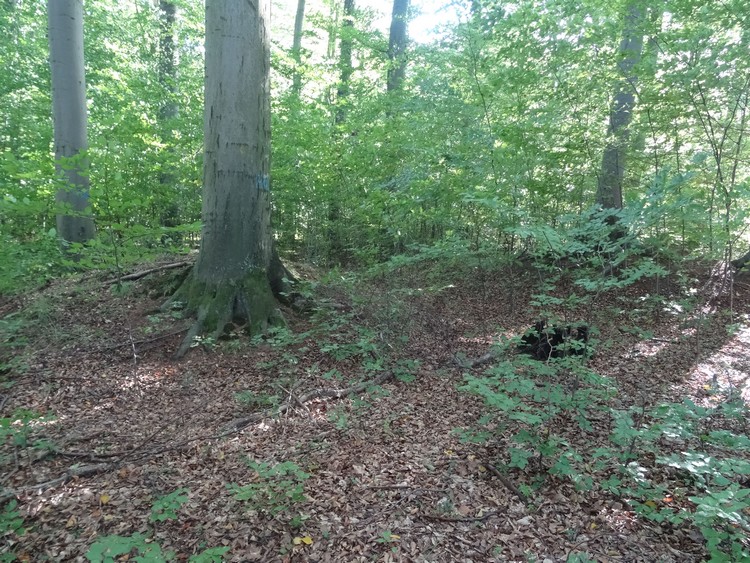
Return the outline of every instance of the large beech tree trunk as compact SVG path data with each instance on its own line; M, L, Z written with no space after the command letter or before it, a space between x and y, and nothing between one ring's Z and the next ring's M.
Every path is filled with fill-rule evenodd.
M63 208L57 215L57 231L62 240L71 243L81 243L92 239L95 234L94 223L89 211L89 179L85 173L86 163L81 154L87 150L87 117L83 43L83 11L82 0L48 0L48 15L55 154L57 172L66 180L68 185L57 192L56 203Z
M273 254L270 224L270 58L268 30L271 0L206 0L206 64L204 128L205 138L202 242L198 259L191 273L170 301L185 302L188 313L197 314L197 320L175 355L180 358L187 351L195 336L203 333L218 338L230 322L241 324L251 333L263 332L268 324L280 318L272 287L281 288L284 271Z

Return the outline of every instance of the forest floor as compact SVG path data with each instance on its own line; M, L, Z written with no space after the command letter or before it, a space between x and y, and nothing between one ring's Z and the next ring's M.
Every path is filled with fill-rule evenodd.
M84 561L89 548L104 537L142 535L181 562L209 547L227 547L226 561L340 562L369 561L483 562L488 561L567 561L688 562L706 559L703 539L696 529L638 518L627 501L600 488L578 489L569 478L535 473L534 467L506 469L508 437L498 430L488 442L468 443L456 429L476 429L487 409L481 397L460 390L467 374L481 375L493 361L467 369L460 362L486 354L498 337L520 335L536 321L530 302L534 278L531 272L460 272L431 284L417 272L395 274L359 286L354 301L345 291L321 284L316 291L316 317L285 311L289 329L254 344L244 339L199 343L181 362L170 359L188 322L157 311L165 297L157 290L174 272L157 273L119 287L100 277L61 281L36 294L5 301L0 310L7 332L2 341L18 353L0 393L0 415L12 424L0 430L0 492L4 503L15 498L27 532L20 536L0 526L0 554L13 552L20 561ZM724 399L729 390L749 401L750 277L738 274L731 294L715 295L707 268L697 271L680 289L673 280L645 280L626 289L602 293L588 305L565 315L598 328L598 346L588 366L618 387L590 417L592 425L584 431L572 417L554 419L552 429L580 453L607 444L613 427L607 409L643 408L688 399L706 407ZM380 376L380 385L338 398L320 390L345 389ZM690 511L689 491L651 501ZM658 292L674 305L653 307L647 298ZM265 416L278 404L290 405L281 416ZM653 455L645 452L638 463L652 469ZM562 284L556 296L564 298L574 290ZM234 484L244 488L246 500L237 499ZM252 470L247 460L269 464ZM739 325L732 334L725 329L731 321ZM693 302L689 314L679 303Z

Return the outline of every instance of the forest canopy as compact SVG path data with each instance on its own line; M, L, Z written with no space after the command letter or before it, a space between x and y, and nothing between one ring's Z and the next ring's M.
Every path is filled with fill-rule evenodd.
M366 266L425 245L454 244L512 254L530 247L549 246L547 227L561 232L584 224L597 203L614 208L630 233L659 253L706 256L744 253L749 170L746 138L749 68L747 18L741 2L601 2L525 1L503 3L487 0L452 7L456 19L430 42L407 41L397 58L392 57L387 29L373 27L385 17L362 5L345 18L338 2L308 2L297 46L291 40L294 6L275 5L272 18L272 192L274 235L280 253L324 265ZM165 247L179 249L198 244L203 158L203 3L180 1L170 21L156 2L85 2L85 60L88 114L87 176L97 236L82 254L82 266L111 267L119 259L139 259ZM7 1L2 4L3 52L0 138L2 263L0 285L6 291L28 282L40 283L68 267L57 245L55 193L61 186L54 169L46 14L41 1ZM397 91L387 89L387 76L396 63L406 69ZM349 46L351 70L343 73L340 45ZM440 13L438 4L425 3L420 9ZM607 199L606 190L620 191L620 199Z
M750 363L750 274L748 105L750 93L750 19L745 0L204 0L0 0L0 499L0 561L386 561L750 561Z

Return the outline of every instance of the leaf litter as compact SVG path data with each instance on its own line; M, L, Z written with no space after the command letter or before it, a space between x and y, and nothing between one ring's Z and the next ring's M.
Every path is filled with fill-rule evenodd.
M475 427L487 410L479 398L458 390L467 371L455 357L480 358L500 335L520 334L535 321L529 303L530 291L497 275L463 279L441 291L409 297L389 319L383 305L389 288L373 284L370 303L353 315L344 295L333 295L333 315L348 316L331 335L321 334L309 318L285 310L291 335L308 335L281 345L234 340L197 346L182 362L169 359L180 339L178 322L155 313L162 298L149 292L156 280L140 279L120 295L97 283L62 282L13 304L34 320L23 369L12 375L13 385L2 391L2 417L25 409L46 417L29 431L43 447L23 448L6 440L1 449L3 500L17 499L27 533L9 538L8 547L22 561L82 561L90 546L102 536L144 534L183 561L209 547L228 546L226 561L465 561L566 561L571 554L584 553L594 561L701 561L707 555L695 530L660 525L636 517L627 502L601 490L579 491L571 482L548 475L527 504L515 489L534 479L530 472L515 470L504 476L492 469L511 444L502 438L479 444L463 441L454 430ZM702 372L712 385L737 388L747 398L746 332L728 338L723 314L706 315L687 328L688 320L667 314L639 317L639 327L655 335L645 339L621 330L624 322L610 313L621 306L623 295L602 294L590 320L606 344L589 363L593 369L617 382L620 392L602 407L622 408L690 398L696 403L711 401ZM260 483L247 461L276 465L291 461L305 473L304 501L286 504L279 514L236 499L228 486ZM356 326L367 327L394 360L409 360L409 379L381 376L381 385L342 396L334 394L299 400L314 389L349 389L394 369L393 365L363 369L376 355L364 345L350 354L341 351L361 337ZM560 420L559 433L581 452L606 443L612 426L607 412L593 414L594 427L583 433L573 420ZM180 489L185 495L173 518L151 519L153 503ZM629 289L626 298L631 304L654 289L646 282ZM749 313L746 291L732 296L735 315ZM401 346L383 335L390 331L409 336ZM289 407L279 416L266 416L282 403Z

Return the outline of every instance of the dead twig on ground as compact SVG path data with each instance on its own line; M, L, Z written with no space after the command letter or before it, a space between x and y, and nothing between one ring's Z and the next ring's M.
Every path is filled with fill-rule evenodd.
M188 326L176 330L146 339L134 341L129 339L128 341L104 347L95 351L100 353L113 350L127 346L141 346L141 345L154 343L167 338L183 333L190 327Z
M109 471L118 465L115 463L101 463L87 466L81 466L75 465L71 467L60 477L46 482L23 486L17 489L8 490L0 494L0 505L9 500L25 492L32 491L37 491L42 492L48 489L65 484L75 478L88 477Z
M492 517L501 515L502 511L492 511L482 516L476 517L449 517L430 514L420 514L420 517L431 520L454 523L467 523L485 521Z
M458 356L454 356L454 361L460 368L467 369L472 369L495 360L502 354L496 351L492 351L485 354L480 357L475 359L471 359L461 360Z
M105 281L103 285L111 285L125 281L135 281L156 272L188 266L192 265L191 262L183 261L180 262L168 264L142 271L129 274Z
M373 380L365 382L343 389L317 389L295 398L293 402L287 401L275 410L271 410L255 414L251 416L234 420L225 427L222 437L238 431L256 422L259 422L264 419L285 414L291 407L293 403L304 404L315 399L339 399L354 394L361 393L370 387L379 385L392 378L394 373L388 371L381 374Z
M491 464L487 464L487 468L501 481L504 486L520 500L526 505L528 504L529 500L527 496L523 493L504 475L495 467Z

